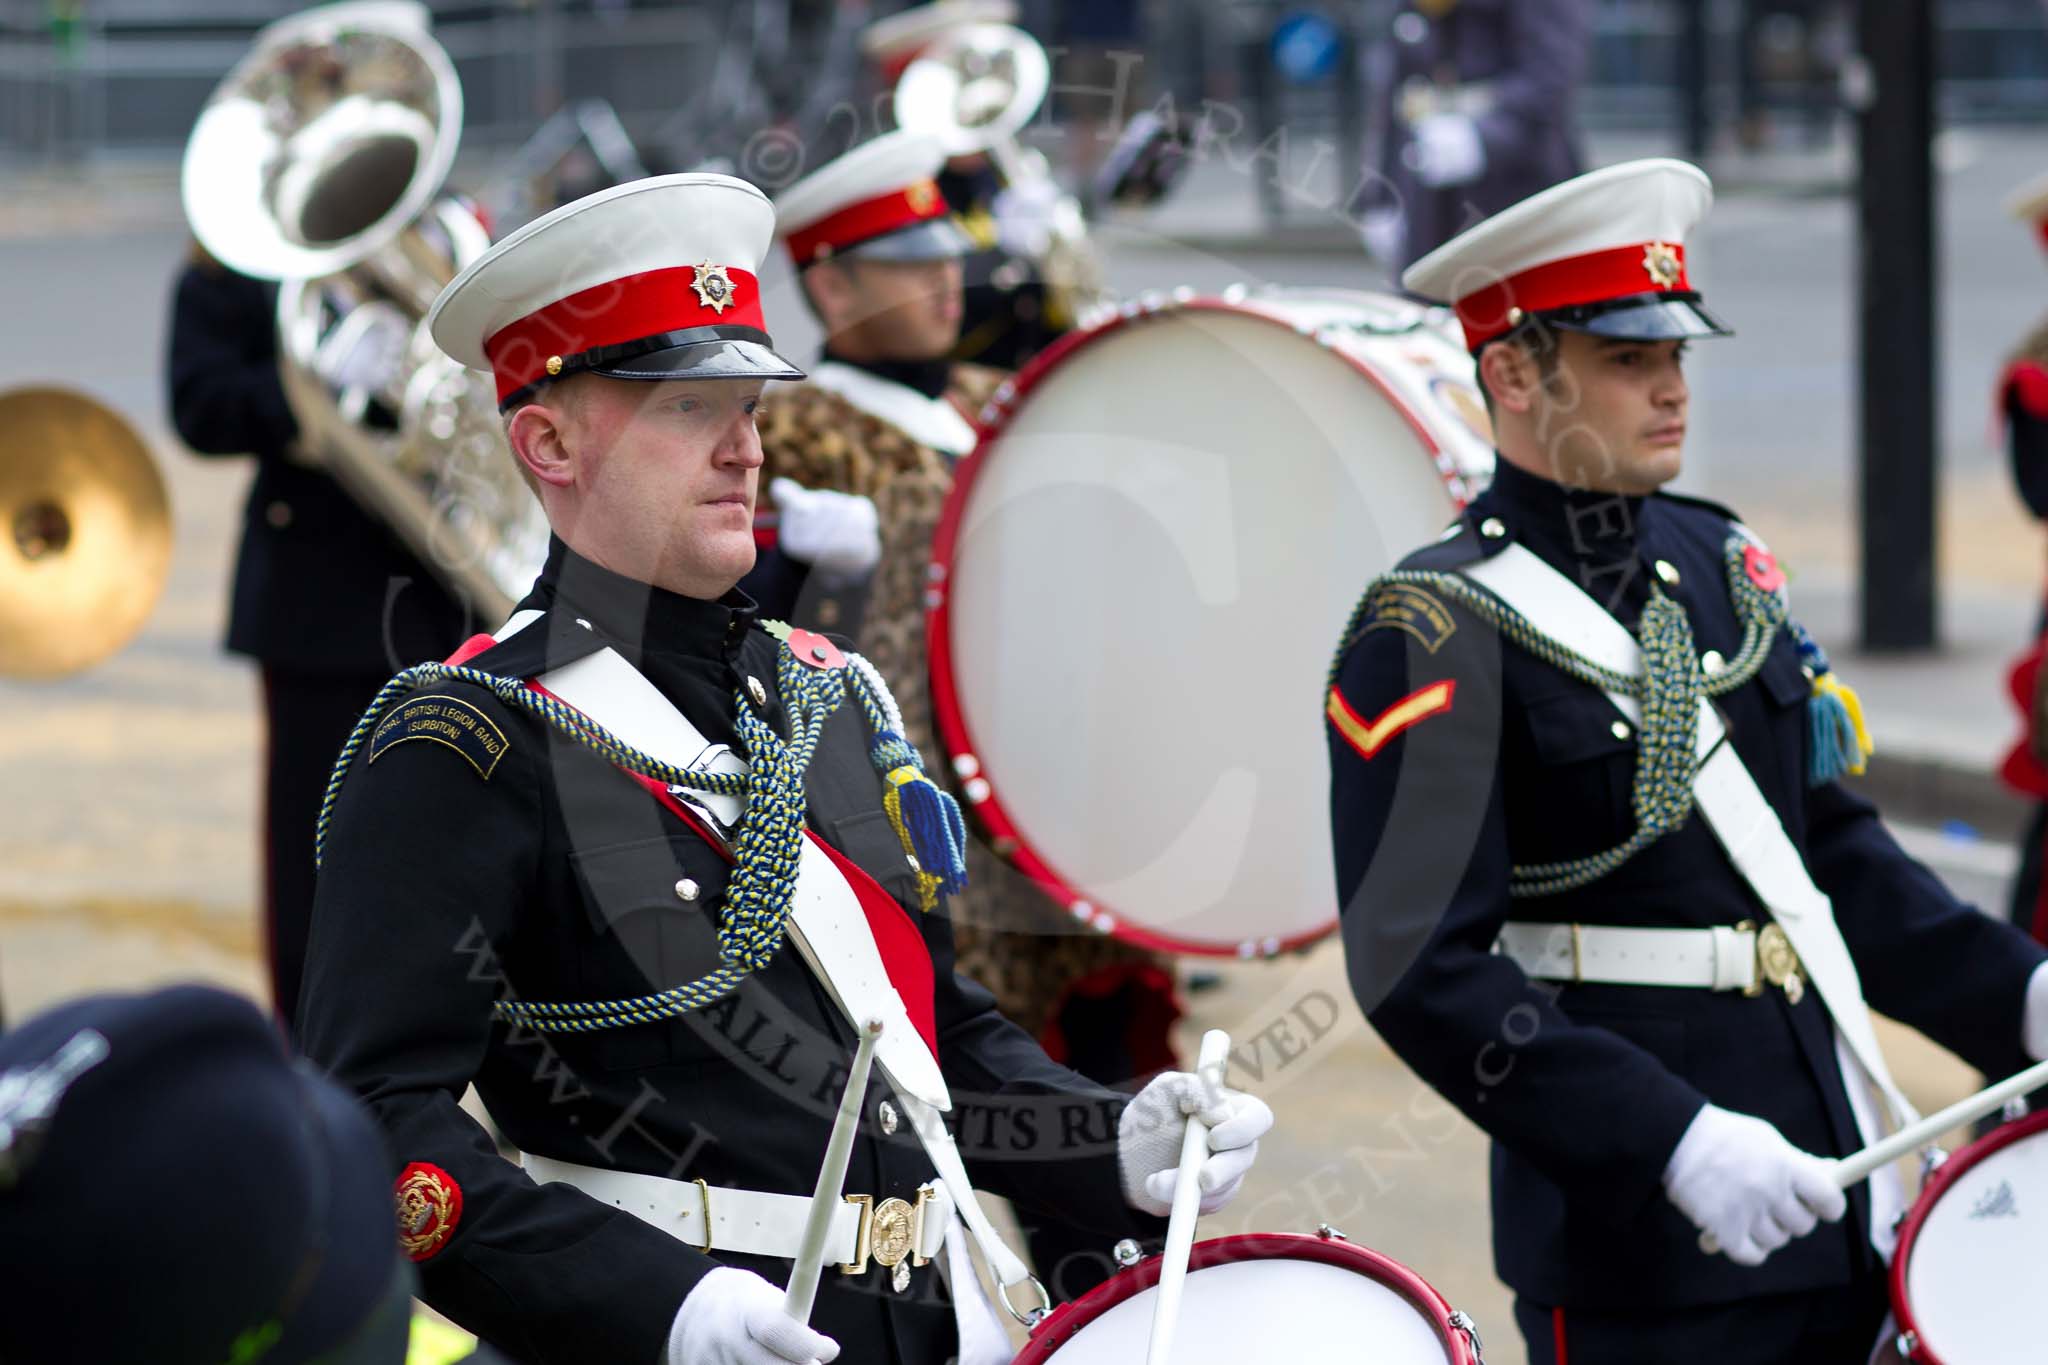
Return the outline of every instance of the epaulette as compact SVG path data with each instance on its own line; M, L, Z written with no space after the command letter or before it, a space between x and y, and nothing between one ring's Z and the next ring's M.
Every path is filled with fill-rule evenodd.
M1364 636L1380 629L1397 630L1415 639L1432 654L1457 631L1458 622L1450 603L1424 583L1394 581L1384 573L1366 585L1341 634L1328 678L1332 686L1350 649ZM1461 517L1436 541L1409 554L1389 573L1396 575L1419 574L1448 574L1486 557L1502 542L1487 540L1476 531L1469 518Z
M1498 542L1489 542L1480 535L1469 517L1462 516L1450 525L1439 538L1405 556L1396 567L1401 570L1448 571L1455 570L1488 557L1498 546Z

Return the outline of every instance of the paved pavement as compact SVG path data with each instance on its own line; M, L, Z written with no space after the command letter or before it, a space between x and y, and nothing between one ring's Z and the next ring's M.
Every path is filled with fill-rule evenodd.
M10 326L0 330L0 386L62 379L115 404L159 445L179 526L171 583L152 622L126 651L90 673L53 683L0 682L0 994L13 1015L85 990L199 977L258 994L255 837L258 745L252 670L217 652L245 467L195 459L168 441L157 377L168 283L184 248L171 176L146 166L83 181L11 180L0 198L0 265ZM1794 569L1794 602L1871 704L1888 781L1911 819L1904 837L1968 895L1995 905L2012 862L2012 809L1984 779L2015 725L2001 692L2002 667L2030 630L2043 576L2041 535L2015 509L1986 430L1986 387L2004 349L2038 318L2048 291L2037 249L1995 209L2006 188L2039 168L2038 137L1985 130L1945 143L1942 374L1943 650L1925 658L1864 658L1853 647L1853 244L1847 204L1798 192L1801 176L1726 197L1701 245L1698 271L1742 336L1699 351L1695 370L1699 417L1685 486L1740 506ZM1522 1359L1487 1251L1480 1135L1444 1110L1382 1047L1351 1006L1334 944L1279 963L1226 968L1221 989L1195 997L1189 1027L1226 1026L1251 1050L1239 1054L1282 1120L1242 1201L1204 1231L1310 1230L1321 1220L1409 1262L1488 1328L1491 1361ZM1106 231L1111 278L1127 291L1250 280L1370 286L1376 276L1362 257L1328 249L1276 251L1257 223L1242 172L1208 168L1173 212ZM1891 1048L1915 1097L1931 1103L1968 1088L1960 1065L1903 1034ZM770 277L770 304L798 352L811 341L782 279ZM1291 1018L1307 1043L1288 1058L1274 1026Z

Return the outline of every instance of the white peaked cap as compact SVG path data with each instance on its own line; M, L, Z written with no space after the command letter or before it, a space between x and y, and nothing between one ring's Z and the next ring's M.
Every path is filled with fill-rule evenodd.
M445 352L467 366L497 373L501 402L543 380L582 370L629 379L801 377L801 372L773 352L763 313L758 273L774 234L774 209L760 189L733 177L698 173L653 177L610 188L567 204L517 230L460 273L440 294L427 318L432 337Z
M1534 316L1569 311L1583 317L1608 316L1608 326L1583 328L1621 337L1630 324L1645 327L1644 339L1711 334L1724 330L1700 309L1686 269L1685 243L1712 204L1712 183L1699 168L1679 160L1657 157L1599 169L1543 190L1462 232L1403 271L1402 284L1411 292L1455 307L1474 349ZM1651 310L1625 322L1620 304L1639 299ZM1658 306L1658 295L1670 296L1669 306Z

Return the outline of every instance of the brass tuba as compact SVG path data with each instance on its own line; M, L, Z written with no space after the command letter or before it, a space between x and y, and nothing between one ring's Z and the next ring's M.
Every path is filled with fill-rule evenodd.
M251 51L217 87L189 136L182 169L182 203L194 235L211 255L242 274L278 281L280 379L300 430L300 453L322 466L482 614L501 618L531 582L545 555L548 525L508 452L489 383L438 351L422 322L440 288L489 247L488 233L473 213L442 190L460 139L463 97L449 56L428 33L425 8L408 0L358 0L308 10L264 28Z
M985 154L1007 188L1035 191L1050 202L1040 242L1032 252L1050 290L1077 324L1085 325L1114 302L1104 287L1102 267L1078 201L1057 186L1043 153L1023 145L1017 137L1039 110L1050 88L1050 65L1044 48L1030 34L1006 24L988 23L959 27L925 49L903 72L892 95L896 125L935 137L950 157Z

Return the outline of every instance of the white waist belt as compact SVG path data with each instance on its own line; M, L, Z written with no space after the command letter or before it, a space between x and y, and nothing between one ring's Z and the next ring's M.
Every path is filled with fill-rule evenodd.
M523 1155L524 1168L537 1183L561 1182L630 1213L699 1250L792 1259L798 1254L812 1200L807 1196L766 1193L584 1166L529 1154ZM954 1219L954 1204L941 1182L934 1181L919 1190L917 1201L877 1200L867 1195L849 1195L834 1211L824 1259L852 1275L867 1270L870 1258L891 1267L903 1260L922 1266L942 1248ZM892 1247L891 1239L904 1237L907 1229L908 1241Z
M1696 988L1717 991L1757 991L1759 980L1755 929L1720 927L1705 929L1630 928L1549 923L1511 922L1504 925L1495 947L1532 977L1556 981Z

